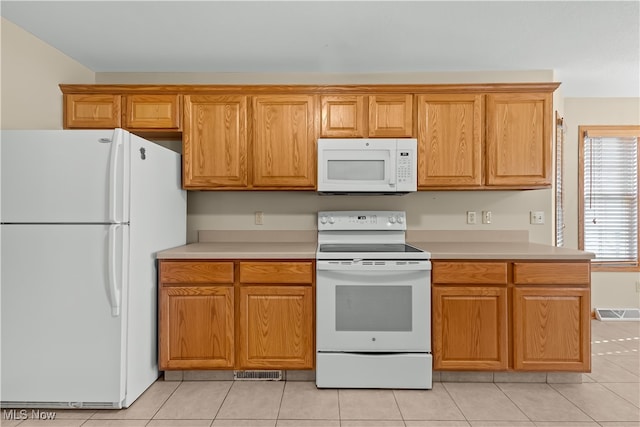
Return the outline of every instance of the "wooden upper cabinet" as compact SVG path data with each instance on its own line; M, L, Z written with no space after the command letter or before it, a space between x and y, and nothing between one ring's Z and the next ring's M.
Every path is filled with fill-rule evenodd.
M418 140L418 187L480 187L483 183L483 117L483 96L479 94L428 94L418 96L417 102Z
M63 98L64 108L64 116L63 120L65 129L78 128L114 128L121 127L121 95L105 94L65 94Z
M522 188L549 187L551 182L552 125L551 121L552 97L551 93L497 93L487 95L487 139L486 143L487 163L487 174L486 185L493 186L518 187Z
M315 95L260 95L254 97L252 102L253 124L252 152L253 166L253 176L252 187L257 188L311 189L315 188L316 176L316 141L317 135L315 115Z
M361 95L338 95L334 96L321 96L321 137L336 137L353 138L365 136L365 96Z
M125 121L124 128L139 129L167 129L176 130L180 129L180 118L181 114L180 95L175 94L171 95L126 95Z
M248 184L247 135L247 96L187 95L184 102L183 163L183 187L187 189L246 188Z
M382 95L372 95L368 96L369 124L368 137L411 137L413 134L413 96L410 94L386 94Z

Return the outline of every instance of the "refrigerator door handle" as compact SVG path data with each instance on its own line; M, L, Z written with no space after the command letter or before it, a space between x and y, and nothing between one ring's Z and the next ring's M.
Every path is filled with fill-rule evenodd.
M115 129L114 132L110 154L109 179L109 214L111 222L118 222L122 221L118 217L118 197L120 193L118 185L118 181L120 177L120 173L119 162L121 149L123 145L124 134L121 129Z
M109 296L111 307L111 313L113 317L118 317L120 314L121 300L121 289L122 289L118 266L118 256L117 233L118 229L122 227L122 224L114 224L109 227L108 246L108 274Z

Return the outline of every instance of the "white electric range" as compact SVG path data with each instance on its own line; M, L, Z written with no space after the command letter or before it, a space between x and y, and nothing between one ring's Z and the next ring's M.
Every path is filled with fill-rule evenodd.
M429 253L405 243L406 213L398 211L339 211L335 212L318 212L318 247L316 255L316 386L322 388L401 388L432 389L431 322L431 266Z

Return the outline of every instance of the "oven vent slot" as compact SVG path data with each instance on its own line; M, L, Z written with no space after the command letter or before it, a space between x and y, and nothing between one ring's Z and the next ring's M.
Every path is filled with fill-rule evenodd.
M283 370L246 370L244 371L234 371L234 380L246 380L257 381L261 380L266 381L281 381L283 378Z

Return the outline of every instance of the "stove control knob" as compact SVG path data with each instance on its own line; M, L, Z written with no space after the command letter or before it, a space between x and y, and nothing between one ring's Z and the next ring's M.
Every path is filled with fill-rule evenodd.
M397 221L400 224L404 223L404 218L402 216L398 216Z
M334 217L329 217L328 221L330 224L334 224L335 222L335 221Z
M327 222L327 218L326 216L322 216L320 217L320 221L322 224L326 224Z
M396 222L396 218L394 216L390 216L389 218L389 222L392 224L394 224Z

